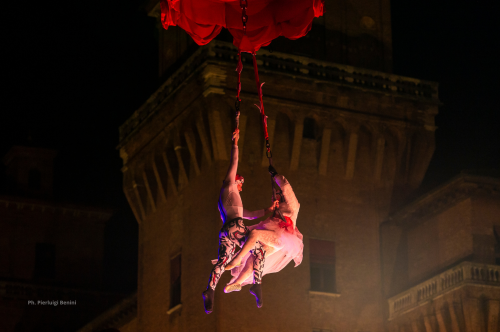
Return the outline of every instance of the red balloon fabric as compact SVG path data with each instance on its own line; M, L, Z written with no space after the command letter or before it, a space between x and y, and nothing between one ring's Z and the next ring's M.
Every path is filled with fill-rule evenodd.
M189 34L198 45L205 45L218 35L223 27L227 28L233 37L233 43L239 50L252 53L257 51L260 47L269 45L273 39L282 36L294 40L306 35L311 29L313 18L322 16L324 0L247 0L247 11L248 19L246 36L243 31L242 12L239 0L161 0L161 20L164 28L168 30L168 26L179 26Z

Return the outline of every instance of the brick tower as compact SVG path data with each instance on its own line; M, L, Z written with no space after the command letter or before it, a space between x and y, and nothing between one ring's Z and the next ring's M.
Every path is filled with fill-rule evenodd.
M194 46L188 35L178 29L160 30L160 73L167 80L120 128L120 153L123 160L124 191L139 223L139 266L136 327L144 331L384 331L387 302L382 292L379 226L392 210L420 184L434 150L434 118L438 110L437 84L391 74L391 34L389 1L325 1L325 16L317 20L308 36L296 41L278 40L272 43L273 52L260 50L258 57L270 135L276 169L288 178L301 204L297 225L304 235L304 261L297 269L291 264L278 274L265 276L263 280L264 307L258 310L247 286L239 293L224 294L221 290L231 275L226 273L218 285L214 312L208 316L204 313L201 295L206 286L213 259L217 257L218 232L222 224L217 209L218 194L228 165L236 82L236 51L230 42L218 39L203 47ZM246 209L260 209L270 205L271 192L260 119L254 104L258 101L250 58L245 58L242 74L240 160L238 172L246 177L242 198ZM159 5L151 4L150 16L158 16Z

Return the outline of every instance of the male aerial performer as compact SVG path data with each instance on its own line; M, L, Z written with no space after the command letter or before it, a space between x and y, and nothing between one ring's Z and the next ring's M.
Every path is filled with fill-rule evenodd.
M218 259L211 272L207 289L202 293L204 301L205 312L208 314L213 311L215 289L220 278L225 269L226 265L231 261L235 252L236 245L243 247L249 231L242 219L255 219L263 216L273 210L273 206L266 209L251 212L244 210L241 198L239 193L242 189L244 179L241 175L237 174L238 160L238 151L239 129L236 129L233 134L233 141L230 164L220 192L218 206L223 224L219 234L219 250ZM259 275L262 273L265 251L261 245L258 243L252 247L255 258L254 269L254 273ZM255 287L260 287L260 278L255 278Z

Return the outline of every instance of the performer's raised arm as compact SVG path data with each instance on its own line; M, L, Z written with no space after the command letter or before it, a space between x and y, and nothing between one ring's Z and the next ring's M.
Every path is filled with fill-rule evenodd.
M230 183L234 183L236 177L238 165L238 147L239 133L239 129L236 129L233 134L233 142L231 152L231 157L230 164L228 170L228 171L224 180L224 184L227 185Z
M295 228L300 205L298 201L290 184L284 176L277 173L273 166L269 166L269 171L273 177L274 181L278 184L283 194L285 203L280 210L281 210L283 214L289 217L292 221Z

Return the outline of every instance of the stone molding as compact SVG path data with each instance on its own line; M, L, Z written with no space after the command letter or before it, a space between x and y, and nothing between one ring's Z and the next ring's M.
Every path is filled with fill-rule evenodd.
M275 52L271 54L265 50L261 50L258 62L261 72L275 72L311 79L317 82L333 83L349 87L387 94L394 97L401 97L430 103L438 105L438 83L420 80L381 72L344 65L288 54ZM162 104L180 88L188 78L205 66L211 64L236 64L236 48L229 42L213 41L209 44L198 48L179 69L172 74L158 89L119 129L120 143L119 147L123 146L131 135L142 126L149 117L160 109ZM208 80L204 87L207 93L211 92L222 93L220 82L224 81L225 73L221 73L221 79L216 79L217 87L209 84L212 80ZM243 56L243 60L246 65L251 65L251 58Z
M466 285L476 285L500 287L500 266L482 264L470 262L462 262L454 267L419 284L395 296L388 299L389 311L389 321L409 312L425 303L434 299L444 294L455 290Z
M4 197L0 197L0 206L4 206L7 208L10 206L15 206L18 210L23 209L29 209L32 211L42 212L60 213L64 215L67 214L73 217L94 218L101 220L107 220L111 217L113 212L111 210L81 207L66 206L62 204L60 205L48 202L45 202L40 200L34 201L26 199Z
M124 299L114 306L100 315L80 329L76 332L93 332L100 331L111 328L119 328L134 319L137 315L137 292L135 292L128 297Z
M409 227L423 221L427 218L431 217L468 198L477 193L485 190L492 193L500 193L500 178L474 175L470 175L462 173L447 183L429 192L389 217L388 222L392 221L401 226L405 227Z

